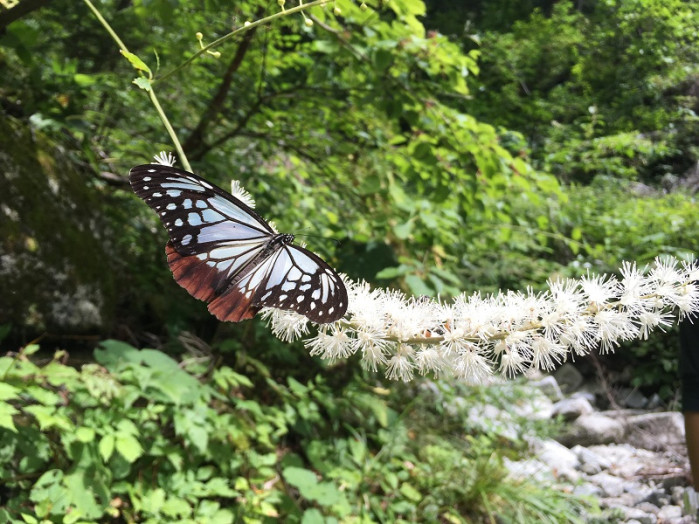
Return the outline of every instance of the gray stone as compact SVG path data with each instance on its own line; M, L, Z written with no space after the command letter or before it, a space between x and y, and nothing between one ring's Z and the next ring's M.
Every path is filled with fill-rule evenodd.
M627 507L622 509L624 513L626 521L626 524L630 522L635 520L641 524L656 524L658 520L655 514L646 512L638 508L634 507Z
M642 502L648 502L660 508L669 505L671 502L671 498L664 490L660 490L656 489L649 494Z
M660 396L656 393L654 393L650 398L647 405L646 404L646 409L653 410L654 410L664 405L664 404Z
M539 389L550 399L555 402L562 399L563 395L559 386L556 380L553 376L548 376L538 381L532 382L531 381L530 385Z
M649 514L657 515L661 508L650 502L644 501L635 505L636 508L641 510Z
M685 445L684 423L682 414L678 412L662 412L631 416L627 421L627 442L635 447L650 450L662 450Z
M582 415L593 413L594 410L589 401L584 398L579 397L577 398L572 398L564 399L553 404L551 413L552 417L559 416L563 417L564 420L569 421L575 420Z
M593 475L611 467L611 462L609 461L603 456L589 449L579 445L575 445L571 450L577 457L580 463L579 469L586 474Z
M584 446L617 442L623 439L625 431L624 425L621 421L609 418L598 413L592 413L587 415L583 415L578 418L567 428L565 432L558 436L557 440L566 446L571 447L577 444Z
M573 494L580 496L591 496L597 498L602 497L602 489L598 486L589 482L584 484L576 485L573 490Z
M583 376L577 369L575 366L569 363L565 363L555 371L554 376L561 389L566 393L570 393L578 389L583 384Z
M622 399L622 403L627 407L633 409L641 409L646 407L649 401L638 389L633 389Z

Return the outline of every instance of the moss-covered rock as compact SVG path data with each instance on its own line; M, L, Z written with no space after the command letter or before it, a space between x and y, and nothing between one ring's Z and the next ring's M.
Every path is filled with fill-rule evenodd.
M0 260L0 324L9 323L36 331L81 332L102 328L110 314L114 293L111 263L105 240L110 237L108 222L101 216L100 191L90 173L75 166L57 143L23 123L0 114Z

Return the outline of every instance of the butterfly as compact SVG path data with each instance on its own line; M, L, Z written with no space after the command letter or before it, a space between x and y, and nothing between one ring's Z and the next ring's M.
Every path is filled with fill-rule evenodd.
M133 189L159 216L171 237L166 246L167 260L175 280L193 296L208 303L208 310L220 320L236 322L253 317L263 307L294 311L317 323L329 323L344 317L348 304L347 291L341 278L327 263L307 249L293 245L294 235L277 233L264 219L239 199L195 174L167 165L147 164L132 168L128 178Z

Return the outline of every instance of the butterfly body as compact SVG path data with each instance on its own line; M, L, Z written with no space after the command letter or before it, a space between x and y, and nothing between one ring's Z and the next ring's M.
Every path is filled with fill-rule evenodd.
M343 317L347 307L347 292L339 275L318 256L304 248L293 245L294 235L276 232L269 224L245 203L196 175L173 167L155 164L146 164L132 169L129 177L133 189L159 216L171 236L165 251L175 280L193 296L208 303L209 311L221 320L235 322L253 317L263 306L295 311L318 323L332 322Z

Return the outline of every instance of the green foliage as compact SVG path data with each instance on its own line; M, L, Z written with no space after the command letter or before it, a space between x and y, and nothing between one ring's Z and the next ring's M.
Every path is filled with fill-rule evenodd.
M483 96L468 109L483 119L524 133L532 145L535 164L565 180L588 182L597 174L652 181L668 173L682 174L696 162L699 125L696 117L697 97L695 86L697 77L699 20L695 9L681 1L631 0L589 2L584 13L569 2L557 2L549 15L536 10L530 16L515 23L511 31L490 30L482 39L481 74L477 82Z
M508 387L493 390L429 385L418 397L413 390L390 393L353 379L342 391L332 391L320 375L305 384L289 377L284 384L258 374L249 377L224 366L205 376L206 366L186 360L179 363L156 350L139 350L119 341L105 341L95 353L95 362L77 370L62 363L66 355L59 351L50 361L38 365L29 358L39 346L28 346L19 355L0 357L0 476L5 480L1 492L0 518L6 522L96 522L115 517L128 522L262 522L279 517L291 522L371 522L429 520L464 522L498 515L505 520L535 518L550 522L569 522L586 507L579 500L551 489L508 479L500 457L503 453L516 458L522 443L473 426L468 415L486 403L505 406L530 402L528 395ZM522 414L505 422L521 436L543 431ZM261 389L272 402L259 401Z

